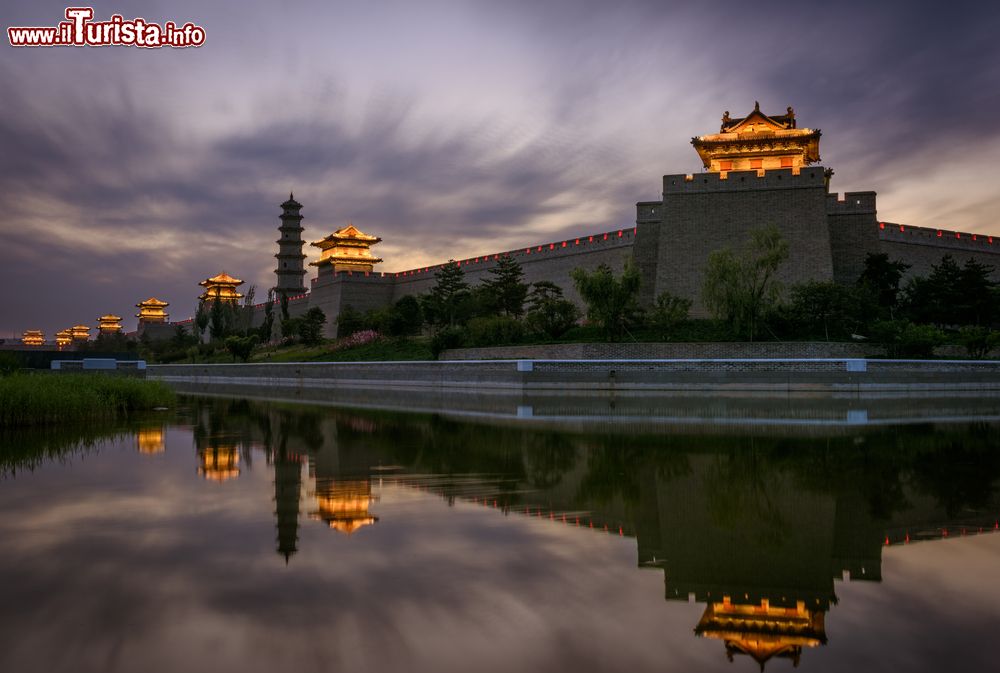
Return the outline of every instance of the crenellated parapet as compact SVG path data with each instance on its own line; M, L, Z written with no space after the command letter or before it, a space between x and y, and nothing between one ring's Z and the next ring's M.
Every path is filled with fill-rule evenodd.
M876 192L872 191L848 192L841 196L835 192L827 195L826 205L827 213L831 215L876 214Z
M942 255L948 250L965 251L985 253L1000 254L1000 238L995 238L991 235L915 226L886 222L879 222L878 236L881 241L931 246L942 249Z
M756 191L772 189L788 189L825 187L825 169L820 166L811 166L798 169L788 168L782 169L717 172L665 175L663 179L663 190L664 196L679 194L743 191Z

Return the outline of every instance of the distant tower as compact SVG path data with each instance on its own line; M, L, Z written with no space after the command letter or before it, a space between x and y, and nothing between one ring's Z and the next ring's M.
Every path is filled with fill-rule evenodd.
M100 335L108 335L108 336L121 333L123 331L121 323L122 318L119 316L111 314L107 314L98 318L98 330Z
M36 347L44 345L45 340L43 332L39 330L26 330L22 336L22 345Z
M302 251L304 243L302 236L303 228L300 223L303 218L300 214L301 204L294 200L293 196L290 192L289 199L280 205L283 211L280 216L281 224L279 228L280 238L276 241L279 245L279 251L275 256L277 260L277 267L275 271L277 278L277 284L274 289L275 293L280 300L281 295L290 296L302 295L307 291L304 285L304 278L305 272L303 263L306 256Z
M310 264L319 267L319 274L334 273L343 271L371 272L375 265L383 261L377 257L370 250L371 246L381 242L381 238L367 234L357 229L355 225L351 224L338 230L321 240L310 244L322 250L320 259Z
M71 330L67 329L56 332L55 337L57 349L62 350L70 345L72 341L72 337Z
M154 323L159 324L166 323L169 317L165 310L169 303L159 300L154 297L150 298L137 304L136 307L140 309L139 313L135 315L139 320L139 326Z
M203 280L198 284L206 289L199 297L200 302L212 303L215 299L219 299L222 303L229 303L236 306L244 295L235 291L238 286L244 284L244 281L229 275L225 271L213 277Z
M73 343L81 343L89 341L90 337L90 327L86 325L77 325L70 328L70 332Z

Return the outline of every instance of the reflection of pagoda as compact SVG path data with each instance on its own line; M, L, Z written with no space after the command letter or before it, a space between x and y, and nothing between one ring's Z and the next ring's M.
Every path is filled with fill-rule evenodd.
M159 324L167 322L168 316L164 309L170 304L160 300L155 297L150 297L149 299L142 301L135 306L140 309L136 316L139 320L139 325L152 324Z
M282 449L275 455L274 470L275 507L277 533L277 552L285 557L286 563L297 550L298 528L302 479L301 474L301 464L299 458Z
M239 462L239 454L238 445L231 445L209 446L198 449L199 465L197 473L212 481L221 482L236 478L240 475Z
M98 326L99 334L103 336L108 335L108 336L121 333L122 332L121 317L113 314L107 314L98 318Z
M43 332L39 330L28 330L23 333L21 340L23 345L27 346L36 347L44 345L44 341L45 341Z
M216 298L225 303L237 304L243 295L237 292L236 288L245 282L233 277L224 272L202 281L198 284L206 289L198 298L203 302L213 302Z
M370 514L369 505L374 499L371 493L371 483L369 479L336 480L330 479L317 479L316 490L317 511L312 513L312 517L325 521L333 529L350 534L363 527L375 523L378 519Z
M375 265L383 260L374 256L369 248L373 245L380 242L381 238L366 234L350 224L319 241L310 244L322 250L320 259L309 264L319 267L319 273L323 274L326 269L332 268L332 272L347 271L372 271Z
M162 453L165 449L164 436L164 432L161 426L156 427L142 428L137 431L136 438L138 451L143 454L155 454Z
M804 647L815 647L826 642L823 611L806 609L804 601L797 601L794 607L774 607L767 598L756 604L732 603L730 596L724 596L722 602L713 602L708 605L695 630L699 636L724 640L728 659L732 662L734 655L744 654L753 658L763 670L765 663L772 658L789 658L797 667Z

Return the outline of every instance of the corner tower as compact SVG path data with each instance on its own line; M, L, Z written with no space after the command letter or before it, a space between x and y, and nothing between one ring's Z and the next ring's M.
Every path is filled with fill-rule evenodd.
M307 291L304 285L304 260L306 256L302 251L304 243L302 236L303 228L301 224L302 217L300 211L303 205L295 200L290 192L289 200L281 204L282 211L279 228L280 236L278 240L279 251L275 256L277 260L275 294L279 297L301 295Z

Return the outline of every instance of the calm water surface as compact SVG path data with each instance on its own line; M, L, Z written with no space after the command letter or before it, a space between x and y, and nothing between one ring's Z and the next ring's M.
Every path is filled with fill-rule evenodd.
M562 432L532 426L223 399L188 398L170 416L105 431L34 432L0 437L0 671L28 671L592 671L791 670L995 670L1000 597L1000 425L983 422L823 429L684 426L648 434L616 430Z

